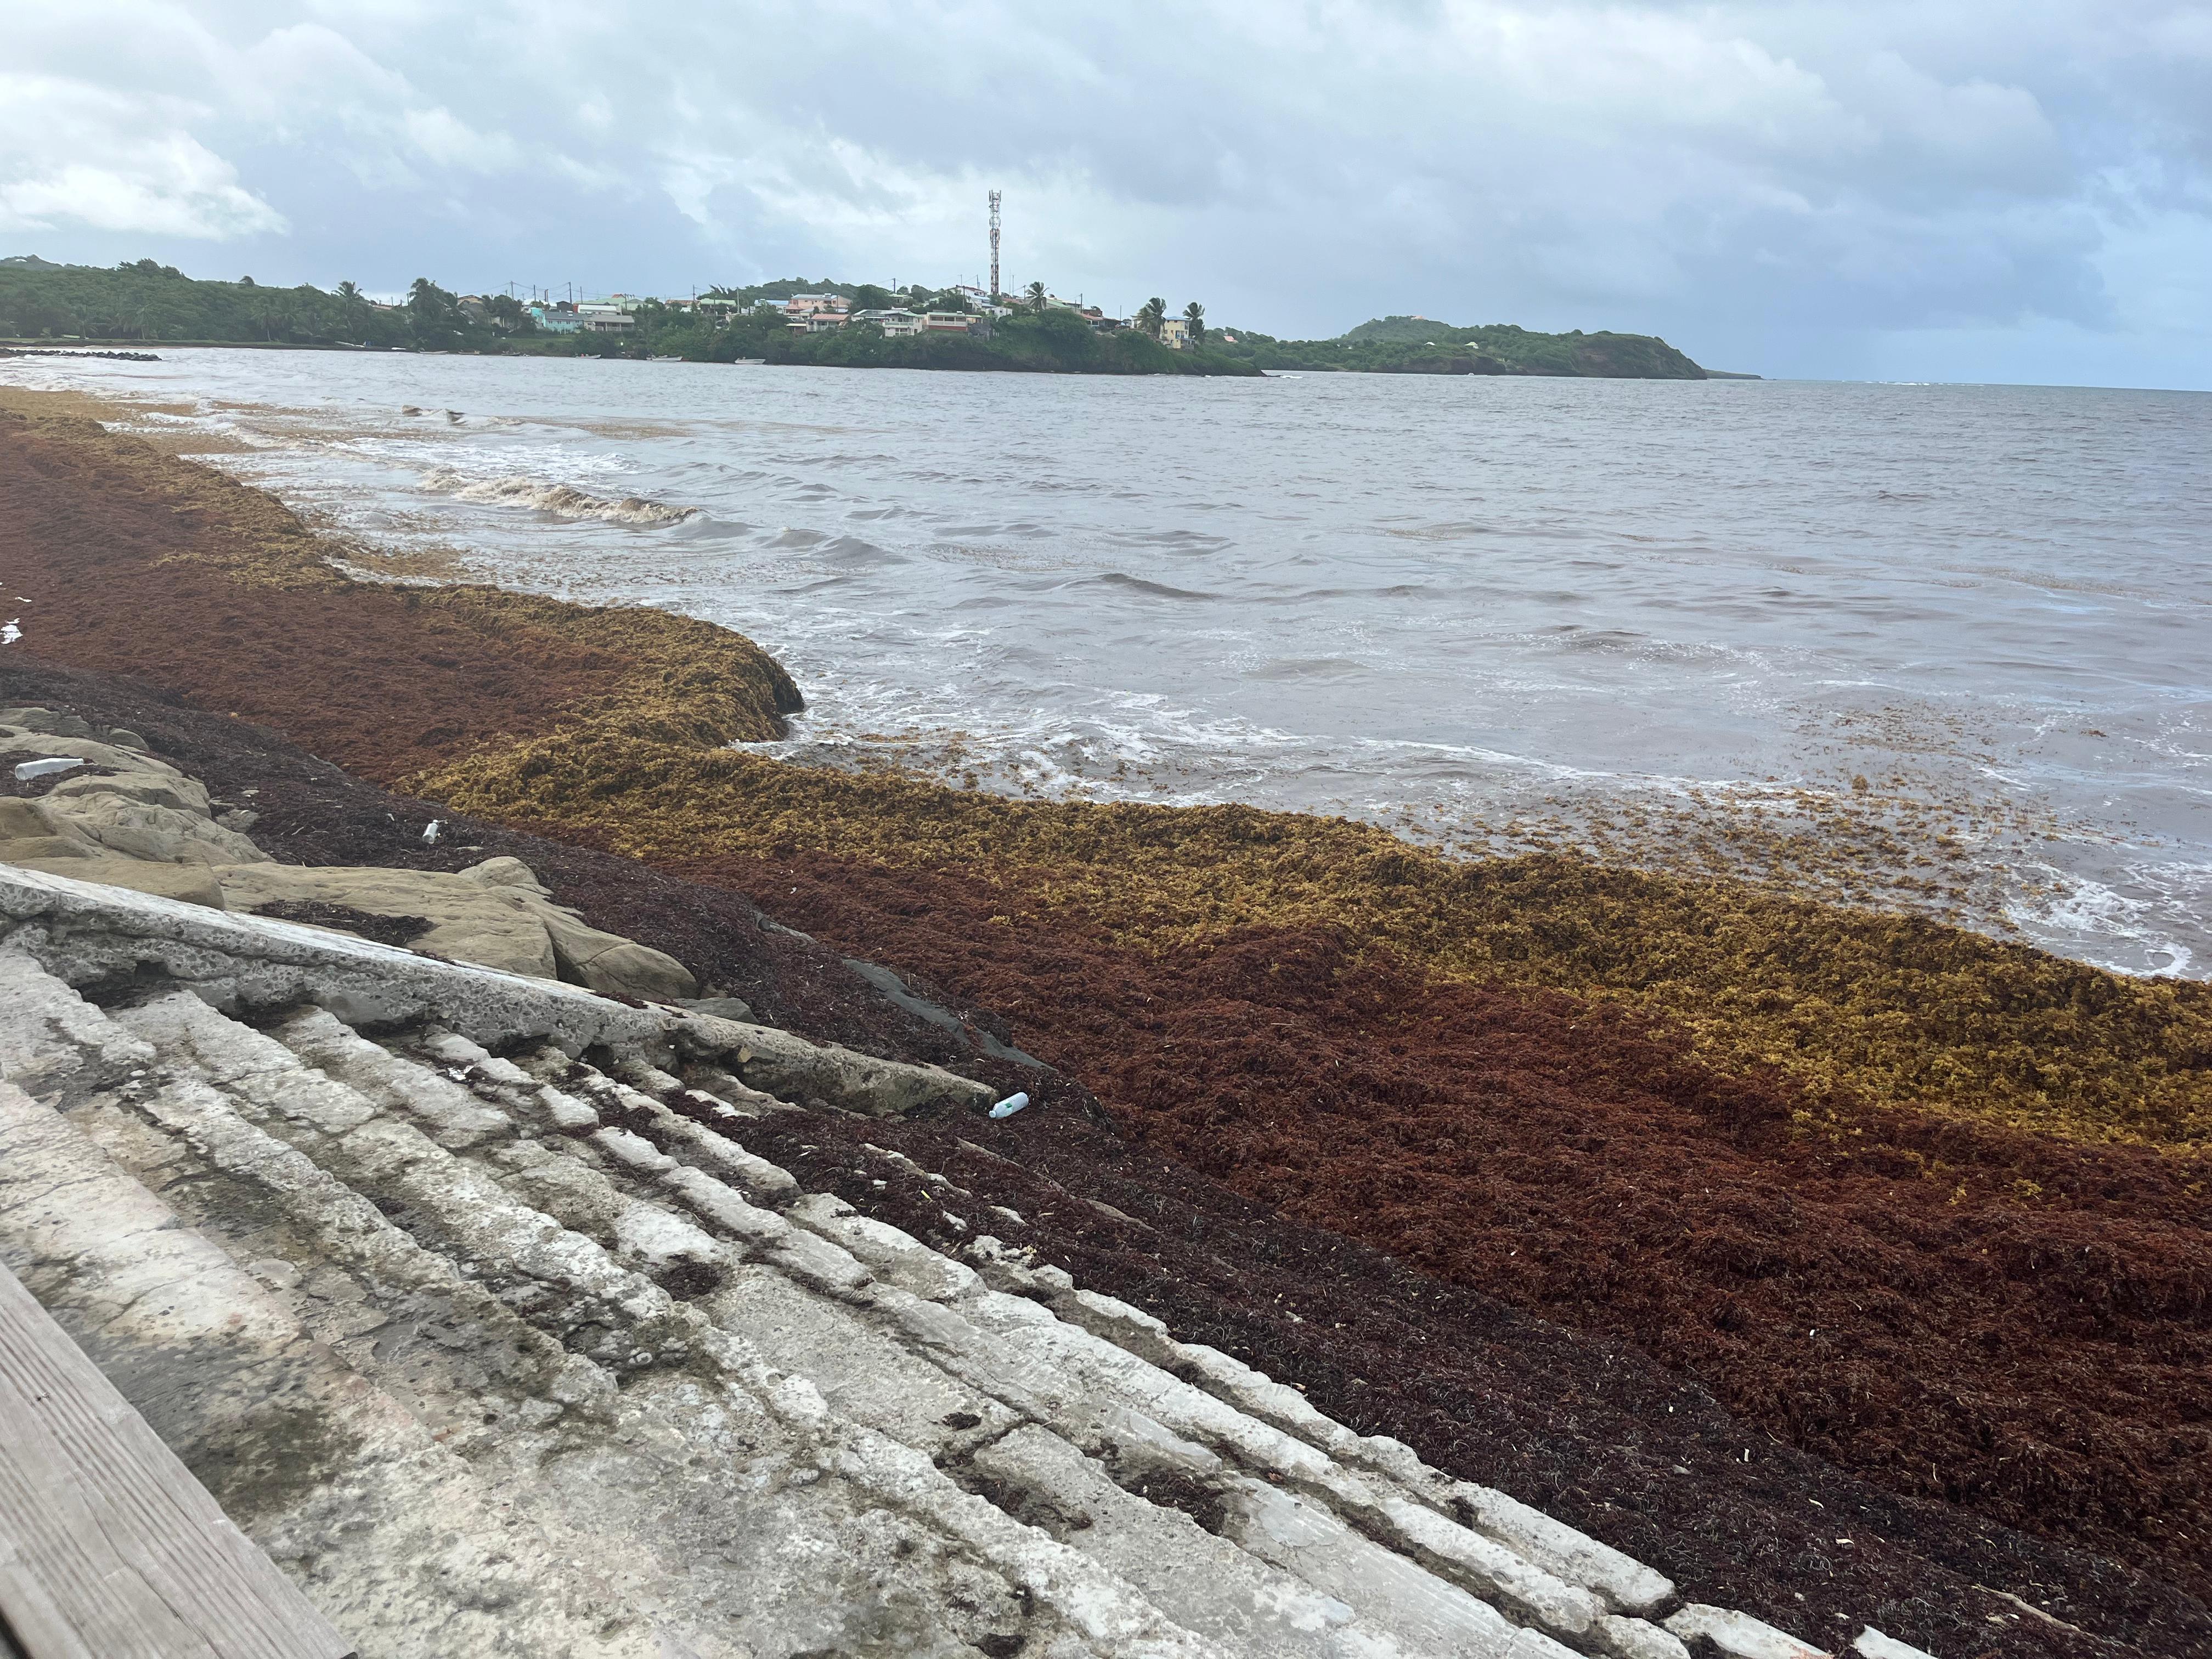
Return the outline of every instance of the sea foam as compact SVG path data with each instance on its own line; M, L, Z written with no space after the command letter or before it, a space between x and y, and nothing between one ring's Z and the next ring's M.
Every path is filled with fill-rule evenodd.
M665 525L681 522L697 515L699 508L672 505L636 496L613 498L595 495L566 484L520 474L477 479L451 470L439 470L423 476L424 489L471 502L518 507L571 519L640 525Z

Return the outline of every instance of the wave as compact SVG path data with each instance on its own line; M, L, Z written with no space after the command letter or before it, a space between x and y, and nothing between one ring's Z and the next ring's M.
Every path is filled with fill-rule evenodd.
M518 507L567 518L641 525L665 525L681 522L696 516L702 509L672 505L632 495L617 499L594 495L570 486L521 475L476 478L443 469L423 475L423 488L466 501Z
M1113 587L1156 597L1183 600L1211 600L1221 598L1220 594L1178 588L1119 572L1109 572L1092 579L1096 585Z

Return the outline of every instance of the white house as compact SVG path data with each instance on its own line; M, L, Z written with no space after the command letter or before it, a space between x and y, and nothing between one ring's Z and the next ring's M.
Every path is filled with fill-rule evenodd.
M922 318L917 313L902 308L876 308L853 313L849 319L854 324L867 324L878 326L885 337L901 337L920 334L922 328Z
M578 301L575 309L577 325L581 331L594 333L615 333L630 331L635 325L628 307L613 300Z

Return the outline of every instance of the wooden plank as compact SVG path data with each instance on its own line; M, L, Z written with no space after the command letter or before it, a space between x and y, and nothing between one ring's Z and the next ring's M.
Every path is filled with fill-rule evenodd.
M4 1266L0 1266L0 1617L27 1659L352 1659L353 1650L257 1547L240 1532L167 1447Z

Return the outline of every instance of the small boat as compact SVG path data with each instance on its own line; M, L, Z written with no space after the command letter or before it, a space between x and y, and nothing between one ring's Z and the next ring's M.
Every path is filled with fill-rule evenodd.
M741 357L732 360L733 366L763 366L765 362L766 359L756 357Z
M656 355L649 357L648 361L659 362L670 362L684 361L679 355Z

